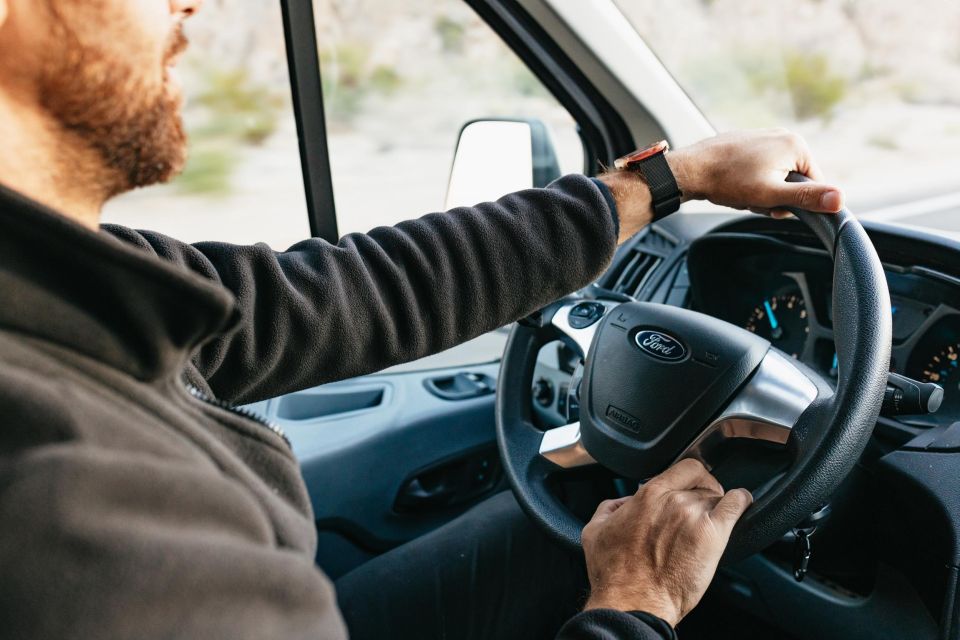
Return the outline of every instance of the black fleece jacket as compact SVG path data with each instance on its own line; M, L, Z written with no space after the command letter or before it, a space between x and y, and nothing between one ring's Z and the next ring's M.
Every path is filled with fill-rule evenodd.
M184 380L229 403L246 403L377 370L440 351L512 321L592 281L607 267L616 246L617 224L609 193L587 178L568 175L546 189L528 190L486 203L345 237L335 246L314 238L277 253L265 245L185 244L156 233L111 227L96 235L13 192L0 188L0 441L0 583L0 626L17 637L344 637L329 582L313 567L315 536L309 502L295 460L278 436L216 406L198 404L183 392ZM596 611L578 615L563 628L560 638L670 638L673 630L649 615Z

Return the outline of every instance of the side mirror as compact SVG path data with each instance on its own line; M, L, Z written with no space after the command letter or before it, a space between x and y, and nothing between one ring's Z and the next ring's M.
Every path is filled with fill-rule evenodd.
M450 177L445 204L446 209L493 200L509 193L533 187L543 187L561 176L554 146L547 127L542 121L535 119L480 119L468 122L461 129Z

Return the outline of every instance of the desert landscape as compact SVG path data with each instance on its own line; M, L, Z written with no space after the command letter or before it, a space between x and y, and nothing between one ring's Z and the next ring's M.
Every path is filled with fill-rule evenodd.
M753 0L726 2L703 0L616 0L616 4L718 130L746 127L787 126L805 135L829 178L846 189L851 206L862 216L960 233L960 4L953 0L919 0L910 4L884 0L803 0L787 4ZM362 231L441 208L458 129L468 119L486 116L533 116L547 121L554 133L563 170L576 171L583 163L573 121L496 36L459 0L319 0L315 1L340 232ZM242 243L263 241L280 250L308 235L295 127L292 114L279 5L275 0L245 0L242 12L234 1L210 0L188 29L193 44L183 70L190 98L185 116L192 135L191 161L177 182L127 195L108 206L107 219L134 226L155 228L189 241L213 239Z

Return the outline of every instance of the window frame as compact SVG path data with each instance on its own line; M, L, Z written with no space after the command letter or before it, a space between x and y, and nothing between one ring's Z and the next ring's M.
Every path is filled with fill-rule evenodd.
M623 118L560 47L516 0L464 0L519 58L568 112L577 124L584 147L584 171L588 176L597 173L601 163L611 166L615 158L635 147L633 136ZM280 0L282 11L292 96L298 136L311 235L336 243L339 238L326 124L315 18L312 0Z
M316 38L315 19L312 0L280 0L293 106L296 123L304 185L311 235L335 244L339 238L329 152L319 56Z
M464 0L519 58L568 112L578 125L584 146L584 174L595 175L600 168L600 163L611 166L616 158L636 148L635 142L629 127L618 112L561 47L517 0Z

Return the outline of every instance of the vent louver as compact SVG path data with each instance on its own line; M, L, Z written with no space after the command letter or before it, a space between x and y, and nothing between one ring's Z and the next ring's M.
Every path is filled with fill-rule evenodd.
M617 266L607 281L610 288L617 292L637 297L654 275L665 259L673 252L677 245L676 240L655 227L648 227L637 240L619 260Z

